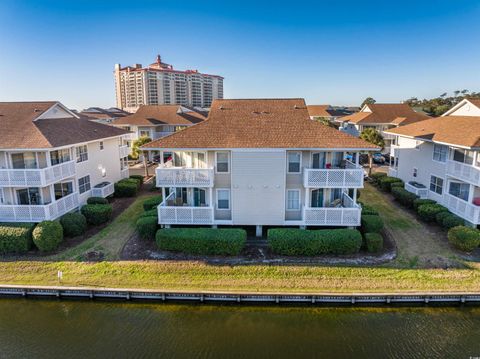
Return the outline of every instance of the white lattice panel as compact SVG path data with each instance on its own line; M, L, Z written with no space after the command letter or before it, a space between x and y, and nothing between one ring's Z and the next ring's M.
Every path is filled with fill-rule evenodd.
M196 169L164 167L159 167L156 171L156 175L157 187L213 187L213 169Z
M359 188L363 187L363 169L306 169L304 176L304 186L308 188Z
M305 225L343 226L358 226L360 223L360 218L361 208L305 208Z
M447 174L463 180L467 181L476 185L480 185L480 169L477 168L471 165L466 164L455 161L449 160L447 162Z

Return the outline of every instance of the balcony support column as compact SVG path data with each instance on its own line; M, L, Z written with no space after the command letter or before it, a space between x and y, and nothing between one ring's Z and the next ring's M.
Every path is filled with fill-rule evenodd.
M469 186L469 190L468 203L473 203L473 199L475 187L474 185L470 184Z
M262 225L256 225L256 237L262 237L263 227Z

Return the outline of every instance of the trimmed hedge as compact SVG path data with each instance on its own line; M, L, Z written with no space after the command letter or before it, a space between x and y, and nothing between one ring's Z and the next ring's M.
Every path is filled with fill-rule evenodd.
M117 182L116 182L114 186L115 190L114 195L117 197L135 197L137 194L139 186L139 181L134 179L123 179Z
M417 212L421 219L427 222L431 222L435 221L437 214L441 212L448 212L448 209L438 204L424 204L420 206L419 206L417 210Z
M312 256L324 254L353 254L358 252L362 244L362 237L359 231L352 229L310 230L306 230L291 228L275 228L268 230L268 243L274 253L289 256Z
M463 251L470 252L472 251L480 245L480 233L479 229L463 226L452 227L448 232L448 239L451 244L458 249Z
M390 184L391 189L393 190L393 188L404 188L404 183L402 182L394 182Z
M49 252L55 250L58 246L63 240L63 229L61 225L58 221L42 221L35 227L32 233L33 242L40 251L45 252Z
M112 214L112 205L109 204L105 205L98 204L94 205L86 204L81 209L81 213L85 216L88 223L93 225L97 225L102 224L106 222L111 218Z
M377 215L362 215L361 218L361 228L363 233L378 233L383 229L384 225L384 223L381 217Z
M377 233L365 233L364 236L366 244L367 250L368 252L372 253L376 253L380 252L383 248L383 238L381 234Z
M87 199L87 204L107 204L109 203L107 199L106 198L98 197L91 197Z
M241 252L245 245L247 235L245 230L241 229L190 228L171 228L167 229L161 229L156 232L156 243L161 250L177 251L189 254L206 255L237 255Z
M143 207L145 211L148 211L152 209L157 209L155 208L159 206L162 201L162 197L161 195L157 195L148 199L143 202Z
M142 213L139 217L139 218L146 217L156 217L158 220L158 212L156 208L149 210Z
M32 241L32 232L34 227L34 223L0 223L0 254L17 253L22 253L26 252L31 249Z
M140 237L145 240L154 240L157 229L158 219L155 217L151 216L147 216L145 217L141 217L137 220L136 224L136 228L139 233Z
M384 176L379 179L379 183L380 187L383 191L390 192L391 190L391 184L394 183L401 183L403 187L404 182L400 179L395 177Z
M129 178L132 179L136 180L140 182L140 184L141 186L144 182L144 177L141 175L130 175Z
M436 215L436 222L440 225L445 229L449 229L458 226L462 226L466 223L465 222L462 218L452 213L448 212L441 212Z
M62 225L65 236L72 237L78 236L84 234L87 228L87 223L86 218L83 214L74 212L76 213L68 213L60 218L60 224Z
M140 188L142 184L143 180L136 177L131 177L121 180L122 181L134 183L136 184L138 188Z
M371 206L364 204L362 204L362 215L379 215L378 211Z
M414 194L399 186L391 186L391 192L394 198L400 203L405 206L410 208L413 207L414 202L418 197ZM398 183L394 183L392 184L396 184Z
M436 204L436 201L429 199L423 199L419 198L419 199L414 200L413 204L413 208L417 211L419 206L426 204Z
M382 172L375 172L370 175L370 177L376 185L377 184L378 184L382 177L387 177L387 174Z

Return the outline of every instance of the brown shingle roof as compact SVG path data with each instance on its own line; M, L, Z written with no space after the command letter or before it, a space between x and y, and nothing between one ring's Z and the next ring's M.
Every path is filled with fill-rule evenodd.
M438 142L467 147L480 147L480 117L468 116L442 116L444 117L433 118L393 129L388 130L389 133L401 135Z
M134 125L141 126L164 125L162 124L171 125L191 125L202 121L206 119L206 117L198 111L192 110L188 112L182 112L180 105L143 105L134 114L117 119L111 123L115 125Z
M72 144L85 142L122 135L128 132L114 127L84 120L75 117L69 118L43 119L36 119L57 103L52 101L50 102L0 102L0 149L8 149L49 148Z
M181 131L154 141L143 146L147 148L346 148L371 149L376 147L362 140L310 119L304 99L241 99L239 100L215 100L212 105L209 116L207 120Z
M356 124L368 125L369 124L399 124L394 121L399 117L404 118L401 122L402 126L408 124L424 120L429 118L429 116L415 112L411 107L406 104L369 104L368 107L373 112L360 112L347 116L341 118L340 120Z
M331 106L327 105L308 105L307 108L308 111L310 116L315 117L331 117L330 113L326 111Z

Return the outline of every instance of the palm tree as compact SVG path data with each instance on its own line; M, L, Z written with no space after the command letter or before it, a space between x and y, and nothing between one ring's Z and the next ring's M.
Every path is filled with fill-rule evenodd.
M361 132L360 137L362 139L376 146L383 148L385 144L383 136L374 128L366 128ZM372 152L368 152L369 166L369 176L371 175L372 169Z

